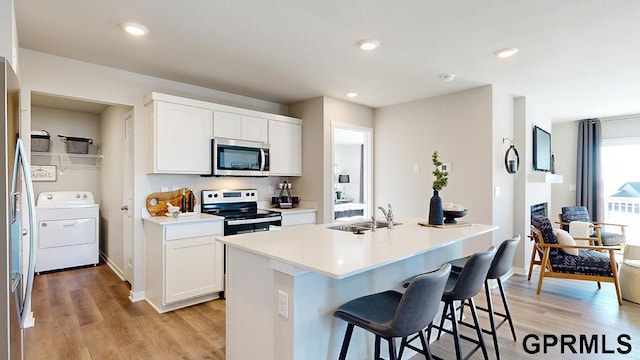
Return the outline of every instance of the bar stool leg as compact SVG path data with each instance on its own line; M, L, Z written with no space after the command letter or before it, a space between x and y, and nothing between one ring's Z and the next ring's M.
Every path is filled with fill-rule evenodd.
M354 324L349 323L346 330L345 335L341 349L340 355L339 356L339 360L344 360L346 357L350 341L354 328Z
M433 357L430 351L429 345L428 344L425 338L423 330L422 332L421 330L419 334L425 355L424 353L426 359L433 360ZM400 360L400 357L398 357L398 360ZM431 326L430 324L429 327Z
M469 298L469 306L470 306L475 325L475 327L479 342L479 344L483 353L484 359L488 359L488 355L487 351L482 335L482 330L480 326L475 304L473 298Z
M514 341L517 341L516 336L515 330L510 313L510 312L507 300L505 293L503 289L503 286L500 278L498 278L497 281L499 288L501 296L505 311L506 318L509 324L513 338Z
M380 358L380 354L381 338L379 335L375 335L375 351L374 358L375 360L379 360Z
M492 301L491 292L489 288L489 284L488 280L485 280L485 292L488 310L488 314L490 322L491 333L492 337L497 360L500 360L499 348L497 335L497 331L495 323L493 306Z
M446 303L445 309L450 307L451 313L451 320L453 332L454 341L456 354L456 358L457 360L461 360L462 358L460 339L459 331L458 327L458 323L456 319L455 312L455 307L453 303L453 301Z
M396 354L395 343L393 339L394 338L387 338L388 343L389 357L390 360L397 360Z

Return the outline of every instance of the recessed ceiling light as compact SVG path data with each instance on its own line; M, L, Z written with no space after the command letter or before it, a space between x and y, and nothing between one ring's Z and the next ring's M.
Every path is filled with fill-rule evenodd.
M444 74L440 75L440 77L443 81L450 82L454 80L456 75L451 73L447 74Z
M495 55L500 58L507 58L512 56L516 54L519 50L518 48L512 47L510 48L506 48L500 49L494 52Z
M365 39L367 40L362 40L357 43L357 46L361 49L367 51L369 51L377 48L380 44L381 43L377 40L371 39Z
M128 22L129 23L122 23L121 25L122 29L123 29L130 34L138 36L146 35L149 31L147 28L142 25L136 23L132 23Z
M348 97L353 98L357 96L358 94L355 92L349 92L345 95Z

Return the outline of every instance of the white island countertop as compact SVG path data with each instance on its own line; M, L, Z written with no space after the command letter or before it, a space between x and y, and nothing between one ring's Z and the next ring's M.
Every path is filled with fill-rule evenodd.
M217 238L217 240L230 246L299 268L315 272L332 278L341 279L396 262L495 230L499 227L493 225L473 224L469 226L442 229L417 225L422 219L398 219L395 229L380 228L373 232L369 230L360 235L327 228L337 224L325 224L298 226L275 231L251 233Z

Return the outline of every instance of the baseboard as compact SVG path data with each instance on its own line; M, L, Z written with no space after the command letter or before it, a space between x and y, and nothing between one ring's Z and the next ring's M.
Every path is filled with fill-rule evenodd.
M122 281L126 281L126 279L124 276L124 272L112 261L107 257L106 257L104 253L101 253L100 256L106 264L113 272L115 275L119 277Z
M146 297L144 291L138 292L136 292L130 291L130 295L129 298L131 302L137 302L143 300L145 300Z

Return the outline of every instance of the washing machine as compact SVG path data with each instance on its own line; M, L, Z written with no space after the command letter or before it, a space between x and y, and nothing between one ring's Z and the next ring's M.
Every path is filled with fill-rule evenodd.
M39 194L36 206L36 215L38 229L35 271L40 272L87 265L97 265L99 257L99 207L95 202L92 193L87 191L59 191L57 192L44 192Z

